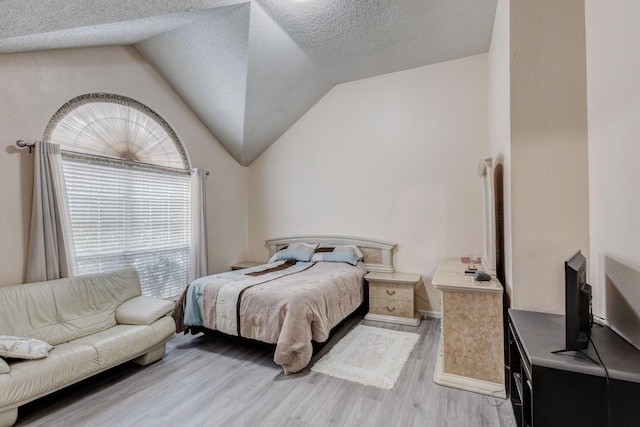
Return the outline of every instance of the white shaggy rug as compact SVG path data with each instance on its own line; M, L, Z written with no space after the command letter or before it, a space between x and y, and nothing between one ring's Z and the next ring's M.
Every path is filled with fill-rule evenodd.
M310 369L316 372L378 388L390 390L394 388L402 370L420 336L416 333L397 331L362 325L358 325L344 337Z

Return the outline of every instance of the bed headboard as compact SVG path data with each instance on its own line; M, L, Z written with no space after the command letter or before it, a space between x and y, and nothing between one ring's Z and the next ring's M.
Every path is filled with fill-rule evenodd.
M279 249L292 243L319 243L341 245L357 245L364 257L364 263L368 272L379 272L392 273L394 272L392 252L396 245L395 243L378 240L354 237L342 236L312 236L297 236L286 238L270 239L266 241L269 248L269 257L273 256Z

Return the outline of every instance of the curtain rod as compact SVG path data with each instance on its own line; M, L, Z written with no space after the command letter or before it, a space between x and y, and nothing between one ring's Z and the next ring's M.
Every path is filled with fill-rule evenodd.
M29 149L29 153L32 153L32 150L36 143L35 141L33 142L28 142L24 140L17 140L16 143L17 146L21 148L25 148L28 147ZM211 173L207 170L205 171L207 176Z
M36 143L35 141L33 142L28 142L24 140L17 140L16 143L17 146L21 148L25 148L28 147L29 149L29 153L32 153L32 150Z

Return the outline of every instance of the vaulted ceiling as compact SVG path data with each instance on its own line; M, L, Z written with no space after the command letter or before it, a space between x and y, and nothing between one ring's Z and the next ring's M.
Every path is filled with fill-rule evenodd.
M236 160L248 166L336 84L459 58L488 51L497 0L182 0L157 0L141 1L119 0L0 0L0 54L53 49L116 45L134 45L191 108Z

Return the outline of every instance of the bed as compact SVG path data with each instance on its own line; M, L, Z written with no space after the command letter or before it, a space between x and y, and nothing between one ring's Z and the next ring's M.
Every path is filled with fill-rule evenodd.
M376 240L333 236L300 236L288 238L267 240L270 258L266 264L204 277L193 281L181 295L174 313L178 332L195 332L203 329L260 341L275 345L274 362L282 367L286 374L297 372L307 367L313 353L313 342L322 343L328 339L332 329L355 311L365 300L364 276L368 271L393 272L392 253L395 244Z

